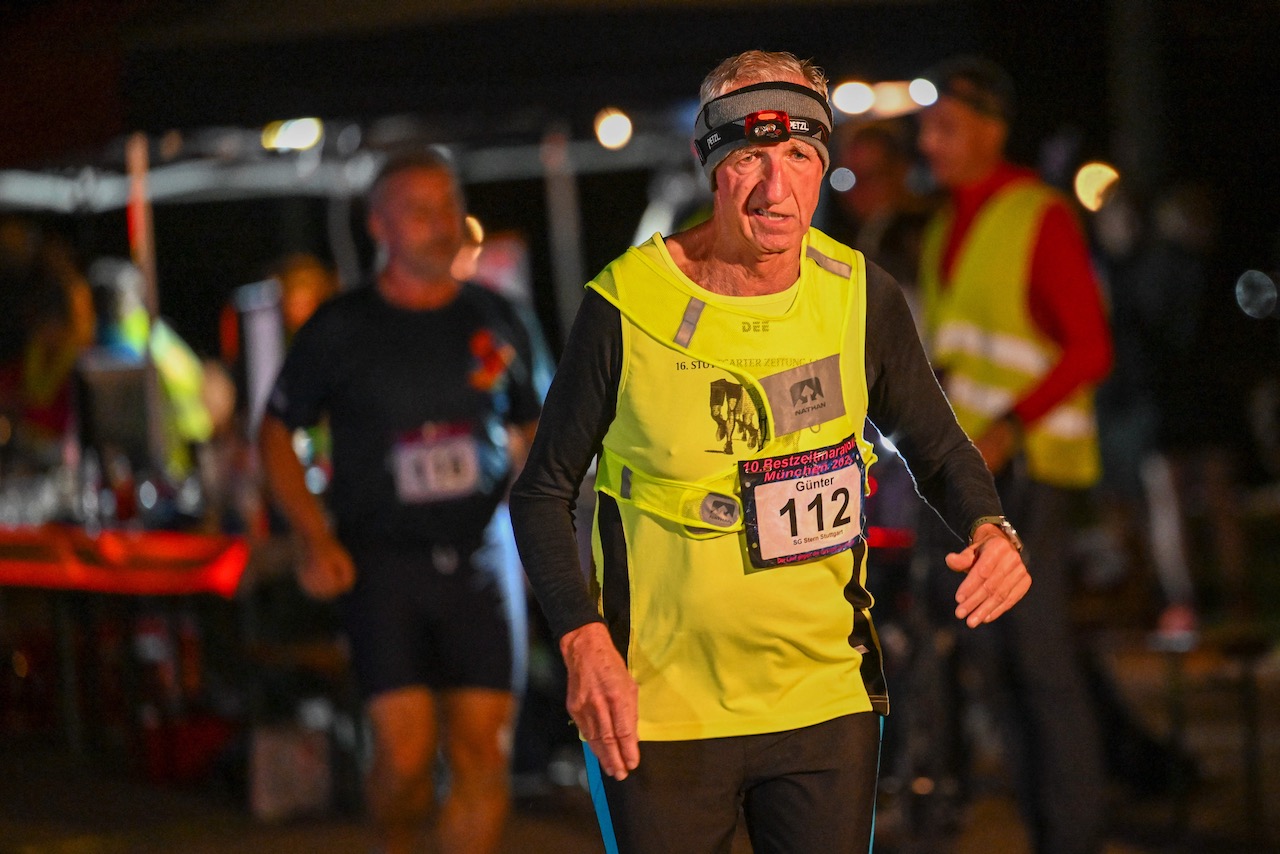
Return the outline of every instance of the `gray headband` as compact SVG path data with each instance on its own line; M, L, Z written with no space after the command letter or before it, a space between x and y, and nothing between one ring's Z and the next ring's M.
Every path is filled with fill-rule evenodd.
M823 161L824 171L831 164L827 144L832 128L832 113L826 100L820 93L806 86L787 82L764 82L737 89L709 101L701 109L695 122L693 148L709 180L720 163L734 150L753 144L775 144L796 136L814 147Z

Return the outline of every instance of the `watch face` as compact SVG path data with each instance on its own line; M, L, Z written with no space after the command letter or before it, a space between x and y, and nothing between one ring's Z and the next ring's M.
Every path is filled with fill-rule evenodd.
M998 525L1014 546L1017 551L1021 553L1023 546L1021 539L1017 532L1007 520L1002 522Z

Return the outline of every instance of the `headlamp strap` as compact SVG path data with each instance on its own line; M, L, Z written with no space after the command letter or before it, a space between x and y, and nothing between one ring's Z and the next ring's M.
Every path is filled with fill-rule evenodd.
M707 165L707 160L719 147L741 142L745 139L748 144L784 142L794 136L809 137L826 147L832 122L831 107L826 100L811 88L794 83L777 81L752 84L727 93L707 102L698 117L700 127L709 127L712 115L718 112L723 118L724 110L715 108L718 102L734 99L756 92L782 91L802 95L823 111L826 120L787 114L784 110L757 110L739 119L732 119L711 129L700 137L695 137L692 146L701 164Z
M829 133L825 125L815 119L797 116L793 117L780 110L759 110L740 119L720 125L694 141L695 152L703 165L714 151L722 146L745 139L750 144L776 144L797 136L814 138L825 144L828 140Z

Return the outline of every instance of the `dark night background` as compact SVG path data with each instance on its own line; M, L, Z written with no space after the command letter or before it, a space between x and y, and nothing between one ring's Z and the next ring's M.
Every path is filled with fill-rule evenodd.
M130 131L197 133L210 127L258 127L274 119L310 115L369 127L383 117L411 115L430 141L480 147L537 140L551 123L564 123L576 139L589 139L591 116L607 103L634 112L638 132L687 105L703 75L722 57L749 47L786 50L818 60L832 78L909 79L950 54L980 51L1009 68L1019 86L1019 115L1009 149L1014 160L1036 166L1049 138L1072 140L1074 164L1093 157L1135 162L1152 186L1188 178L1212 185L1222 206L1221 276L1225 311L1235 276L1248 267L1273 269L1280 230L1280 158L1275 157L1274 110L1280 75L1271 52L1280 34L1280 5L1270 0L1082 0L1070 3L978 2L545 2L369 2L356 9L322 0L278 2L262 9L246 2L10 0L0 14L0 167L76 172L85 165L122 171L120 137ZM260 278L268 261L291 250L328 254L324 200L300 197L157 205L154 216L162 310L200 351L213 351L217 311L233 286ZM629 243L644 203L649 173L636 171L581 176L584 268L591 275ZM550 265L542 181L532 179L469 187L470 205L490 230L517 229L529 239L540 307L548 317ZM72 238L82 255L127 254L123 212L38 217ZM357 218L355 230L362 252L369 251Z
M1196 335L1191 368L1164 376L1192 377L1186 447L1239 450L1239 504L1224 505L1249 527L1258 613L1270 634L1255 654L1251 634L1224 633L1202 656L1151 643L1147 618L1156 583L1140 571L1084 602L1100 650L1113 642L1105 614L1134 611L1140 630L1117 623L1116 674L1145 720L1167 722L1189 753L1132 764L1129 751L1112 751L1112 759L1138 775L1184 760L1155 788L1115 801L1117 832L1170 843L1159 851L1241 851L1235 840L1268 829L1263 790L1275 791L1275 646L1280 504L1280 319L1252 320L1236 305L1235 282L1244 270L1280 270L1279 0L355 0L0 0L0 220L16 214L68 239L81 263L130 252L124 210L65 212L6 205L6 191L32 175L89 184L85 176L122 176L127 135L146 132L153 169L189 163L286 167L284 192L264 186L154 203L153 215L160 311L202 357L219 354L219 317L237 287L263 279L273 261L300 250L342 265L330 230L345 219L364 270L373 256L360 209L294 185L294 168L305 156L263 151L257 134L270 121L316 115L326 122L323 164L358 165L360 152L342 148L343 130L358 130L361 150L382 153L403 142L448 144L459 156L499 152L524 170L519 178L464 175L469 206L490 233L517 231L528 244L535 303L553 350L559 349L566 306L582 289L553 254L546 181L538 172L537 144L561 128L603 168L577 174L585 280L631 244L657 171L594 144L591 119L605 105L629 111L640 139L672 141L668 162L689 163L687 135L701 78L724 57L756 47L814 58L832 80L909 80L955 53L985 54L1011 72L1019 94L1009 159L1036 168L1061 188L1087 159L1112 161L1143 202L1174 184L1203 184L1216 201L1220 232L1205 294L1207 335ZM163 850L130 844L151 835L176 842L168 850L357 850L364 825L250 820L239 799L233 814L203 796L170 813L156 786L137 791L41 753L31 762L20 738L0 746L0 846L24 829L42 850ZM238 597L207 632L209 661L238 668L251 654L229 649L242 638L267 641L268 655L221 687L235 700L263 688L284 707L299 689L279 679L271 642L330 630L282 574ZM584 802L530 800L513 816L522 834L559 820L594 847L599 836ZM1197 584L1209 578L1209 605L1226 577L1208 554L1211 494L1192 494ZM21 348L25 296L0 286L0 357ZM530 725L567 733L559 683L531 703ZM1012 802L1004 819L982 811L970 850L1021 850L993 840L1017 819ZM51 633L31 672L46 674L38 720L53 721L55 649ZM129 622L148 610L106 611L123 628L102 642L104 662L128 648ZM1270 418L1246 425L1246 400L1271 381ZM317 840L264 848L251 841L296 830ZM900 593L914 569L877 596L887 609L908 607ZM354 758L346 764L339 801L359 801ZM1092 494L1078 508L1081 526L1107 516ZM6 626L24 625L13 597L4 602ZM1211 847L1200 830L1222 831L1228 847ZM565 845L521 845L510 850L575 850ZM936 827L952 807L919 815ZM6 637L0 665L18 664ZM254 708L245 716L253 727L266 715Z

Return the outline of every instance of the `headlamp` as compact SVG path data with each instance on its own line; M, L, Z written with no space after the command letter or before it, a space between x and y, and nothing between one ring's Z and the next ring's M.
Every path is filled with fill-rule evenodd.
M745 117L744 138L750 142L770 144L785 141L791 137L789 116L785 112L770 110L760 110Z
M813 146L818 152L825 166L829 165L828 143L832 125L830 108L822 94L806 86L787 82L765 82L739 88L707 102L698 115L692 147L708 177L733 149L756 144L774 144L798 137Z

